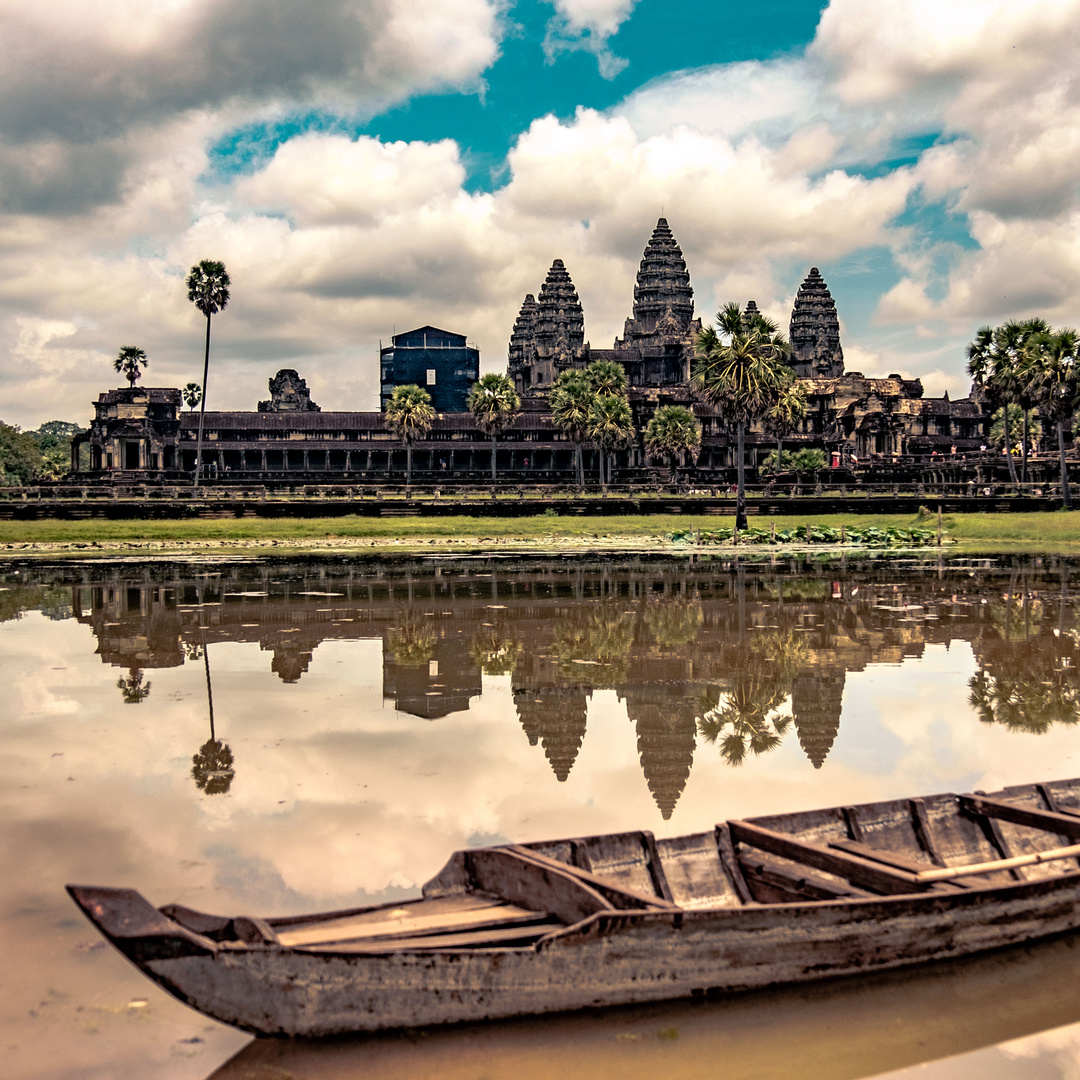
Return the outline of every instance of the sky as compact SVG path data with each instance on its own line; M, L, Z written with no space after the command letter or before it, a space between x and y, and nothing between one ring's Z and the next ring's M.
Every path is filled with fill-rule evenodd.
M185 298L184 275L200 259L223 260L232 278L232 301L214 321L208 408L254 409L278 368L296 367L323 409L377 409L378 348L395 334L429 323L464 334L480 347L482 371L505 371L508 338L525 293L538 291L553 259L563 259L584 303L587 340L608 349L631 311L635 271L658 216L665 215L687 258L698 314L707 320L727 301L752 299L785 328L798 284L817 265L838 302L847 370L922 378L928 394L966 395L964 347L980 325L1039 314L1059 326L1080 322L1080 194L1075 163L1080 142L1080 0L682 0L324 0L304 5L277 0L52 0L47 6L0 0L0 420L30 428L53 418L89 423L96 394L120 384L111 362L126 344L147 351L146 386L178 386L201 379L204 319Z

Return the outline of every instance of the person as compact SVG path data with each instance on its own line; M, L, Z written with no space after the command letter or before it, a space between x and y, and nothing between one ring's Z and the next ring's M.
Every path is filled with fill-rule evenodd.
M853 469L858 467L858 459L855 453L851 453L850 464Z

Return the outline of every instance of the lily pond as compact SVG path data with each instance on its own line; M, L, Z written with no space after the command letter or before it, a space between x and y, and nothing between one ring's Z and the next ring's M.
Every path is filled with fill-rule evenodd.
M0 879L0 1073L4 1078L219 1080L598 1078L854 1078L876 1076L1017 1080L1075 1077L1080 1048L1079 936L918 970L728 998L314 1044L255 1039L204 1018L160 991L101 940L64 893L65 883L135 886L151 900L230 914L281 915L414 897L457 848L644 828L661 837L705 830L722 819L1080 776L1080 563L1063 558L983 558L883 550L860 557L722 555L615 559L592 556L5 562L0 565L2 872Z

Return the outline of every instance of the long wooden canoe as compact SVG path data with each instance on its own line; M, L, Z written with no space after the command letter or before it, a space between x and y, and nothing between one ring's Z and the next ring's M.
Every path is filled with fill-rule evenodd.
M967 795L948 794L725 822L707 833L657 840L647 831L458 851L415 901L310 915L273 918L214 916L171 904L158 909L131 889L67 886L72 897L108 940L162 988L211 1017L258 1034L308 1037L476 1020L702 995L854 974L981 952L1080 928L1080 778Z

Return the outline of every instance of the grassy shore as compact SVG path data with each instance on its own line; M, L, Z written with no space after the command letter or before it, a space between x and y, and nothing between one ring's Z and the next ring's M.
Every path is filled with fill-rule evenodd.
M729 516L660 515L604 517L538 515L530 518L390 518L343 517L306 519L238 519L171 521L69 521L0 522L0 551L95 551L140 548L172 550L185 547L200 549L275 546L321 549L439 544L479 546L588 545L643 547L662 545L670 533L690 527L709 530L732 523ZM1011 550L1080 551L1080 513L948 514L944 520L946 535L971 550ZM936 516L850 514L751 518L752 527L808 525L936 528Z

